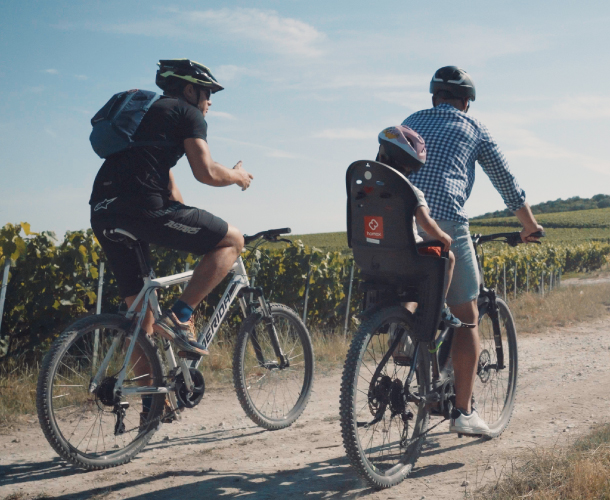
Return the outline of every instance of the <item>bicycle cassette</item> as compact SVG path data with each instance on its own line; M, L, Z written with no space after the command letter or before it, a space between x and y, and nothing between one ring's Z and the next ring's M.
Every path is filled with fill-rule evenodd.
M192 408L200 402L205 392L205 385L204 378L201 372L195 368L191 367L189 371L193 384L193 391L189 393L185 383L183 374L181 373L175 378L175 393L178 400L184 407Z

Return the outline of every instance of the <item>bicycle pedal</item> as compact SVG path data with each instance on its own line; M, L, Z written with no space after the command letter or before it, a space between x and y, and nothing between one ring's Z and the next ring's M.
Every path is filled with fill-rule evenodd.
M457 435L458 438L463 438L464 436L463 434L459 433Z

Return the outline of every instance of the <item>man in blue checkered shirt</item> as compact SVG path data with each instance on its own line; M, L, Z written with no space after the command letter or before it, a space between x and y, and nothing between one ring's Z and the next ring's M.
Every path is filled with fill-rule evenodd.
M476 324L478 319L477 301L479 286L479 275L464 205L471 193L475 176L475 162L478 161L509 209L513 211L523 226L521 237L524 242L538 240L532 234L541 230L525 200L525 194L510 171L506 159L484 125L467 114L470 102L475 100L476 95L473 81L465 71L454 66L438 69L430 84L433 108L414 113L402 123L422 135L428 150L425 167L408 179L423 192L430 209L430 215L452 239L451 249L454 253L456 260L452 283L447 296L447 302L453 314L465 323ZM451 415L450 432L490 435L489 427L471 406L471 402L480 351L478 328L471 329L461 328L454 335L452 354L455 378L456 407L459 411ZM425 240L428 236L421 230L420 234Z

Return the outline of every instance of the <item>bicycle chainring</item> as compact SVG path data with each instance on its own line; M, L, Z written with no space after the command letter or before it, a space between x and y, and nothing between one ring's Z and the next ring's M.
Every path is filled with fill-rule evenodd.
M175 378L175 393L178 400L184 407L192 408L200 402L205 392L205 383L204 378L201 372L195 368L191 367L189 371L193 384L193 391L189 393L187 389L183 374L181 373Z

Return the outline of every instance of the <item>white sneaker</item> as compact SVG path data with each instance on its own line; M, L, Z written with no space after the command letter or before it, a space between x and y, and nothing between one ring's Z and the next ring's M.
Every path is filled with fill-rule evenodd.
M490 430L486 423L482 420L474 408L470 415L465 415L460 412L459 418L451 418L449 431L451 432L468 435L482 435L487 436L490 434ZM458 410L453 410L457 412Z

